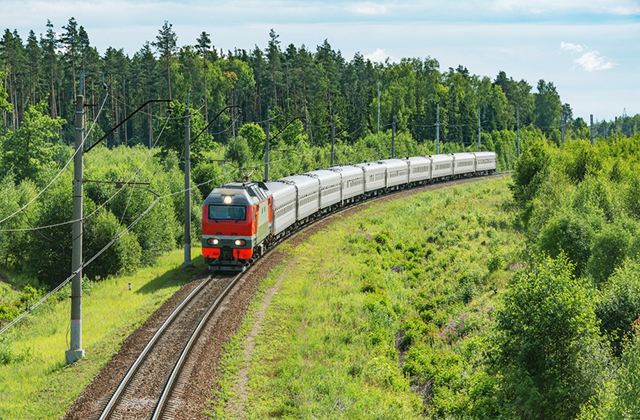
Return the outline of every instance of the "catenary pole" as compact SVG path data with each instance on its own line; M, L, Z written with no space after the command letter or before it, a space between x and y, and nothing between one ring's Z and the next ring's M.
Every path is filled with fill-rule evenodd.
M565 130L566 118L564 110L562 113L562 117L561 122L562 122L561 127L561 146L565 145L564 144L565 138Z
M439 141L440 135L439 126L440 128L439 118L440 114L439 109L439 104L437 104L437 112L436 131L436 154L438 154L440 153L439 148Z
M478 152L481 152L481 130L480 113L480 109L478 109Z
M519 160L520 156L520 148L521 150L520 143L520 139L519 120L519 110L517 110L517 157Z
M591 142L592 147L594 144L594 135L593 118L593 114L590 114L590 126Z
M334 152L335 132L335 110L331 115L331 159L330 166L333 167L334 165Z
M395 139L396 125L395 112L393 116L392 129L392 140L391 157L394 158L395 158Z
M277 107L274 105L269 105L268 108L268 112L267 127L265 145L265 182L269 180L269 152L270 130L270 109L273 107Z
M84 95L77 95L75 106L75 147L76 153L74 159L73 205L72 250L72 269L75 274L72 280L71 303L70 348L65 353L66 364L70 364L84 357L85 352L82 347L82 268L83 204L83 154L84 120Z
M182 265L183 269L194 265L191 260L191 191L190 168L190 146L191 142L190 137L190 122L191 118L190 109L190 94L201 94L198 92L188 92L187 97L187 105L185 113L185 187L184 222L184 261Z

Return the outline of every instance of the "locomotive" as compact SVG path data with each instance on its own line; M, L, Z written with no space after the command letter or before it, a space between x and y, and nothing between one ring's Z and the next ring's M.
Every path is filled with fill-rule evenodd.
M266 182L233 182L214 189L204 201L202 219L202 254L212 271L242 271L254 260L263 254L276 242L310 221L344 206L381 194L414 186L457 178L492 174L497 169L497 155L493 152L476 152L399 158L330 167Z

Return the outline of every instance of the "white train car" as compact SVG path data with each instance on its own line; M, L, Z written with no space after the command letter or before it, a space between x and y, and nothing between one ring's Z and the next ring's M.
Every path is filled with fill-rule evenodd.
M339 173L324 169L320 169L302 174L317 179L319 182L319 198L320 202L319 205L321 210L329 210L333 206L341 202L341 177Z
M423 183L431 179L431 171L432 165L430 157L407 157L406 160L409 166L408 181L410 184L414 184Z
M456 153L452 155L454 159L454 176L459 177L464 176L468 176L476 172L475 163L475 155L472 153Z
M383 191L386 186L386 177L387 165L380 162L366 162L364 163L353 165L360 168L364 171L364 177L365 193L368 195L374 195L379 191Z
M337 166L326 169L339 174L341 178L341 199L342 203L349 203L354 201L365 193L364 173L361 168L351 165L346 165L342 166Z
M490 174L494 172L497 168L497 156L495 152L477 152L474 153L476 160L476 172L480 174Z
M319 211L319 182L316 178L300 175L293 175L280 180L292 182L296 188L297 192L297 198L296 221L300 222Z
M285 234L288 228L296 223L297 194L297 190L295 186L292 182L281 180L269 181L265 183L268 188L272 193L273 201L273 234L277 239Z
M432 163L432 179L436 180L441 179L447 179L453 177L454 173L453 170L454 160L452 155L434 155L430 156Z
M387 166L386 181L386 188L391 189L397 189L405 186L408 184L409 168L407 161L404 159L389 159L378 161Z

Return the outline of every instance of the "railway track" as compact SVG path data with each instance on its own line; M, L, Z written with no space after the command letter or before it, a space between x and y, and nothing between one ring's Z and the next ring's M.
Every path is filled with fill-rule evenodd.
M203 338L203 331L224 308L223 303L228 296L234 292L234 288L250 271L246 271L233 276L207 276L180 304L157 330L109 400L100 405L99 412L92 417L99 420L114 419L173 419L178 411L184 408L188 403L185 393L185 388L196 364L198 350L194 350ZM429 187L422 186L373 197L341 209L328 215L354 211L360 204L391 199L414 193ZM257 261L268 258L278 244L288 240L297 234L308 230L327 217L320 217L280 240ZM465 178L459 180L444 182L441 185L472 182L478 178ZM505 174L495 174L489 177L497 177Z
M233 277L209 276L198 285L169 316L156 332L138 358L131 367L115 392L98 418L102 420L111 419L153 419L170 418L177 407L176 400L187 375L183 375L188 369L188 358L198 340L203 327L234 287L243 278L241 273Z

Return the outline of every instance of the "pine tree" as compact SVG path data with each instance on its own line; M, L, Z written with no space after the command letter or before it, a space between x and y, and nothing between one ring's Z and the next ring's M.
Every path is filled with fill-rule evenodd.
M167 68L167 76L169 99L172 99L171 91L170 62L172 53L176 50L177 36L172 29L172 25L165 20L163 27L159 31L159 35L156 36L156 42L151 43L160 54L166 58Z

